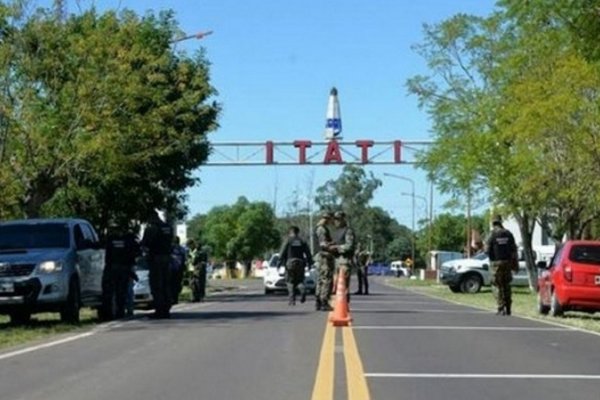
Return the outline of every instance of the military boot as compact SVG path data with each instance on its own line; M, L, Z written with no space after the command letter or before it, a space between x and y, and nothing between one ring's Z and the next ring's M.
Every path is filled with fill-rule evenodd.
M301 295L300 303L303 304L306 302L306 290L304 290Z
M500 307L498 307L496 315L506 315L506 311L504 306Z
M511 304L507 304L505 308L505 315L510 316L511 314Z
M321 308L322 311L333 311L333 308L327 303L326 303L322 305Z
M316 311L320 311L322 306L321 303L320 299L318 298L317 297L315 305L315 309Z

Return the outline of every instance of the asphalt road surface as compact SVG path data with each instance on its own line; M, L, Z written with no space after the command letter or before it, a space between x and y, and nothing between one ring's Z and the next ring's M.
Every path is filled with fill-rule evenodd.
M600 400L600 336L513 317L498 317L489 313L374 283L371 296L354 296L351 303L353 328L331 328L326 314L314 312L312 299L306 304L288 308L285 296L263 296L260 281L246 281L238 291L211 297L207 303L179 306L169 321L153 321L141 315L132 320L100 326L94 330L0 353L0 400L67 400L160 399L195 400L346 399L357 400L380 399L498 399Z

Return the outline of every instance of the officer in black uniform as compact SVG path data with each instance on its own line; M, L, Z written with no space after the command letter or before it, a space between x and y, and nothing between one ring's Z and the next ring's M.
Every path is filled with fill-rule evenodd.
M109 229L109 233L106 239L105 268L103 278L103 298L102 319L123 318L125 315L127 296L130 279L137 279L134 269L136 258L140 253L140 247L135 234L125 229L114 226Z
M149 268L149 278L155 311L152 318L169 318L172 303L171 292L171 279L170 262L172 245L174 236L174 232L172 226L162 221L154 210L149 217L148 226L146 227L142 241L142 245L146 251Z
M511 270L518 271L518 264L517 249L514 237L511 232L503 227L501 216L495 216L492 221L492 231L488 239L486 247L491 266L491 280L493 292L497 302L497 315L511 315L511 310L512 296L510 284L512 280L512 275Z
M310 250L306 242L299 237L300 229L296 226L291 226L288 231L288 238L281 249L278 267L286 265L286 274L287 286L289 294L289 305L296 305L296 291L299 287L301 295L301 303L306 302L306 289L304 284L305 270L306 265L312 265L313 262Z

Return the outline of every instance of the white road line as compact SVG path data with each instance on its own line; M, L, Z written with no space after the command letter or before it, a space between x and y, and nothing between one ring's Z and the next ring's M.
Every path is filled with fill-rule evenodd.
M137 318L100 324L91 330L90 331L65 337L64 338L32 346L6 353L0 354L0 361L12 358L40 350L57 346L89 337L93 336L99 333L103 333L111 330L120 328L130 323L135 322L144 321L146 317L142 317L142 319ZM172 308L176 311L188 311L192 309L201 308L214 304L218 304L220 302L209 302L211 303L192 304L194 305L181 304ZM142 314L148 314L151 312L142 312Z
M38 345L29 347L19 350L3 354L0 354L0 361L43 349L56 346L78 340L91 336L97 333L95 330L88 332L72 336Z
M359 326L353 325L353 329L358 330L437 330L474 331L508 331L525 332L530 331L534 332L545 331L554 332L559 331L568 332L573 330L559 327L554 328L532 327L511 327L505 326L495 327L473 326Z
M387 312L392 313L396 312L397 313L415 314L424 313L440 313L463 314L489 314L489 311L471 310L460 310L438 309L372 309L358 308L350 307L350 312L361 312L366 313L370 312L377 313L383 313Z
M563 327L572 331L583 333L596 336L600 336L600 332L591 331L587 329L565 324L555 321L549 321L545 319L519 315L513 315L512 318L517 318L553 326ZM488 312L493 312L494 310L476 306L464 304L459 302L437 296L433 294L419 292L408 288L402 288L396 287L386 282L382 285L393 288L401 292L403 290L410 293L416 294L422 297L426 297L443 301L449 303L472 309L484 310Z
M412 304L435 305L445 305L442 301L416 301L394 300L358 300L352 299L351 303L360 304ZM451 303L450 305L454 306Z
M407 378L412 379L416 378L421 379L425 378L428 379L540 379L544 380L548 379L559 380L600 380L600 375L568 374L465 374L443 373L367 373L364 375L368 378Z

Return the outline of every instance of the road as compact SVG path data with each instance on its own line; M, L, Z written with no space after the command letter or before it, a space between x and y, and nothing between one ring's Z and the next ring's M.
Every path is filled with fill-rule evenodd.
M582 399L598 400L600 388L600 337L569 329L513 317L498 317L487 312L457 305L408 291L372 283L372 296L353 297L351 307L354 320L352 329L331 329L326 314L313 312L313 302L289 308L283 296L264 296L258 281L245 281L245 287L233 293L214 296L206 303L180 306L169 321L152 321L141 315L134 320L101 326L90 332L63 337L58 341L0 353L0 400L17 400L199 399L203 400L270 399L362 399L492 399L538 398L547 400Z

